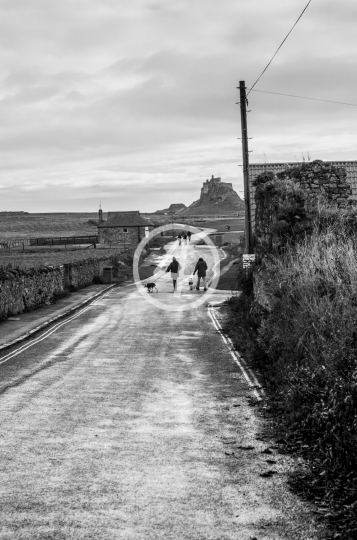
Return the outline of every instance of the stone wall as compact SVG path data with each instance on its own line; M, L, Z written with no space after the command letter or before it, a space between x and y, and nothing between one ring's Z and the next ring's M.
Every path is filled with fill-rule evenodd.
M101 259L87 259L62 266L38 268L26 270L8 268L0 270L0 319L4 319L10 316L29 311L53 302L58 298L72 291L88 286L101 277L104 266L113 266L113 277L119 281L132 273L132 253L119 255L115 255Z
M265 163L249 164L249 171L250 197L251 208L252 226L254 231L255 225L255 197L256 181L257 177L270 171L274 176L287 170L291 170L305 166L309 167L314 163L322 163L321 161L313 161L315 162L275 163ZM349 185L351 189L348 195L348 200L357 201L357 161L349 161L345 162L339 161L334 162L326 161L328 162L323 162L325 167L330 167L333 169L343 169L346 174L344 177L345 183Z
M93 284L93 280L96 278L100 278L104 266L109 264L109 260L94 260L84 261L78 263L65 265L65 277L66 275L65 284L66 288L72 291L80 289Z
M349 199L352 194L352 188L347 182L347 173L343 167L337 167L330 163L325 163L321 161L305 162L299 166L286 169L276 174L278 179L290 179L305 192L306 196L310 198L322 197L327 203L335 205L345 208L349 203Z
M58 297L64 294L63 274L60 267L54 268L43 268L30 271L12 270L2 271L0 277L0 320L9 316L32 310L44 305L51 303Z
M254 181L255 195L255 250L259 260L267 253L281 251L287 242L295 242L305 235L310 233L312 228L312 220L318 204L322 203L332 208L345 209L355 202L350 200L351 188L346 181L346 173L343 168L336 167L319 161L304 163L297 167L289 168L277 174L269 171L259 175Z
M65 282L65 287L72 291L91 285L96 280L101 278L104 266L112 266L113 270L113 278L119 281L124 280L127 275L131 275L132 271L132 253L130 251L125 255L123 254L119 257L115 255L101 259L89 259L74 263L64 265Z
M112 245L118 245L136 247L145 235L145 227L126 227L127 231L128 232L124 232L124 227L103 227L98 229L99 235L99 243L107 244Z
M311 227L311 220L307 214L306 201L305 195L302 189L290 180L277 180L272 173L267 173L266 175L262 175L257 179L260 183L256 185L255 200L256 204L255 219L255 251L258 262L267 254L272 252L279 253L288 240L295 241L298 237L303 235L310 231Z

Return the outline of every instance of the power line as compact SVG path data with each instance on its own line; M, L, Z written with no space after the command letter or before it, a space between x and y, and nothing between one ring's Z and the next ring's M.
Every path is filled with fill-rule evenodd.
M357 107L357 104L342 102L330 100L315 98L303 96L294 95L282 93L267 91L253 89L253 87L248 91L252 91L261 93L265 93L284 96L297 98L302 99L318 101L323 102L333 103L337 104L353 106Z
M304 13L311 2L311 0L309 0L309 1L289 32L281 43L271 59L258 78L253 85L249 91L247 95L248 96L249 94L265 72L280 49L290 34L301 18Z

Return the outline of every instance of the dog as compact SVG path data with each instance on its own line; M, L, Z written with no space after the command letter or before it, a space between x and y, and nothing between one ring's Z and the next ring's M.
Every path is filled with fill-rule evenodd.
M148 283L143 287L147 288L149 293L153 293L153 292L155 288L157 293L158 291L158 290L155 283L153 282L149 283Z

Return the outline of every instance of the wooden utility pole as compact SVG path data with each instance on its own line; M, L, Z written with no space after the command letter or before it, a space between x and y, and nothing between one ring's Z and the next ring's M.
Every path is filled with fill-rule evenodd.
M247 102L245 81L239 81L240 98L241 120L242 143L243 163L244 191L245 215L245 243L246 253L250 254L253 252L252 239L251 211L250 198L249 173L249 161L248 142L247 119L247 112L246 108Z

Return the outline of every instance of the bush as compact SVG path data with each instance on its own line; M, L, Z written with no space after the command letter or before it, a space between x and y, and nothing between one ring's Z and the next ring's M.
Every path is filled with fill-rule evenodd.
M329 476L340 475L342 470L351 472L351 467L357 468L357 356L356 352L357 338L357 258L353 239L329 230L322 234L315 233L294 249L289 248L283 258L270 260L266 265L265 282L271 304L270 313L263 320L258 332L258 343L267 355L267 368L274 383L276 394L285 409L289 424L303 431L304 438L314 450L321 465Z
M230 301L231 314L228 330L239 348L245 345L256 367L262 373L278 419L277 423L280 434L289 443L289 447L303 455L310 461L312 476L307 488L310 493L319 493L339 504L346 523L351 527L356 515L357 503L357 251L357 241L350 233L350 223L340 216L322 227L320 222L316 223L313 234L295 246L288 245L284 255L266 257L258 277L268 300L267 309L258 306L251 292L252 284L246 281L244 294Z

